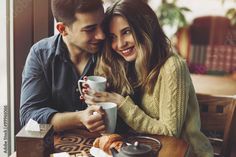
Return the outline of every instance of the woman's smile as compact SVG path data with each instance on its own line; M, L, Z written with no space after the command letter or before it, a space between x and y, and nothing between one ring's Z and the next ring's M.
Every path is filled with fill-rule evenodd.
M130 47L124 50L120 50L120 52L121 52L123 56L130 56L134 54L135 53L134 48L135 50L135 46L131 46L133 47Z

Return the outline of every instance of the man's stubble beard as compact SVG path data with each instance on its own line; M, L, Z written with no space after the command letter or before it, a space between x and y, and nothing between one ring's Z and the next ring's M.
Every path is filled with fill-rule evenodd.
M86 49L79 46L76 47L82 52L93 54L95 54L99 52L100 50L101 52L102 46L104 44L100 43L97 47L96 49L91 47L86 48Z

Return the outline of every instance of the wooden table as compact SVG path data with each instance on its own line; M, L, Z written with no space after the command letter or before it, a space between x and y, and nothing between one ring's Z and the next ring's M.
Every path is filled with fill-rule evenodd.
M95 138L100 136L101 135L95 133L91 133L85 130L71 130L73 131L68 131L55 135L54 142L55 148L55 152L68 152L71 154L75 154L80 152L83 150L89 153L89 151ZM174 137L165 136L161 136L155 135L156 136L151 136L161 141L162 146L159 153L158 157L183 157L185 156L189 146L184 140L178 139ZM130 135L123 135L131 137L135 134L128 134Z
M217 95L232 96L236 96L236 80L235 76L230 75L224 76L206 75L195 74L191 74L191 76L196 93L203 94Z

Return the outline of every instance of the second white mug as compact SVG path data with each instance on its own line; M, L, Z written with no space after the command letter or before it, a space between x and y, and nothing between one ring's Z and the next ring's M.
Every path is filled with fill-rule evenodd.
M96 105L103 107L101 108L105 111L106 115L105 120L106 129L106 133L114 133L116 128L117 114L117 105L116 103L108 102L101 102L103 103L99 103Z

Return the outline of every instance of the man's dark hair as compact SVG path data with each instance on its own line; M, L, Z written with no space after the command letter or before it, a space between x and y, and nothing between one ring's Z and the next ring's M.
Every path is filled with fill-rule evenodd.
M67 25L69 25L71 24L76 20L75 15L77 13L81 13L93 11L97 10L103 7L103 1L101 0L52 0L51 3L52 12L57 22L62 22Z

